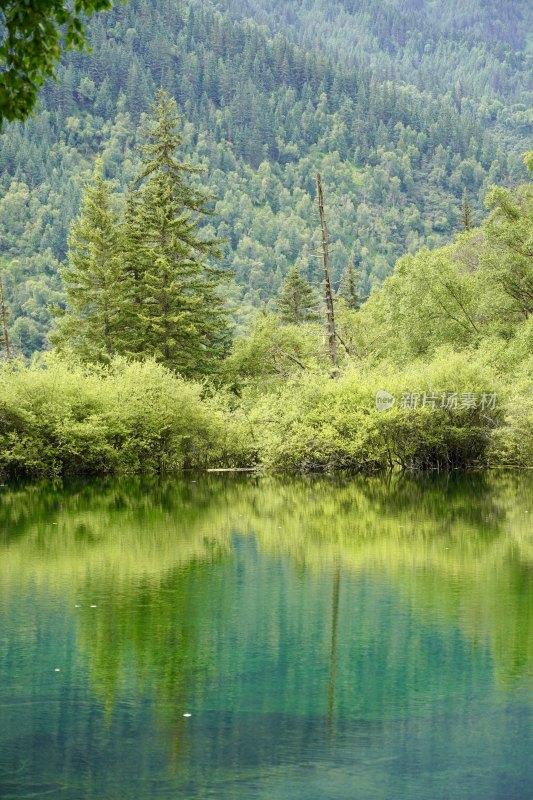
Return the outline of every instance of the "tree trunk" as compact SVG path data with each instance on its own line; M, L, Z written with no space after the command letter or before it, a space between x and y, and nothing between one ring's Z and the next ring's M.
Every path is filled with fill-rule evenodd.
M336 335L334 315L333 299L331 286L329 264L329 241L328 232L324 209L323 191L320 174L317 174L316 180L317 184L317 194L321 227L322 235L322 248L325 292L327 319L327 332L328 336L329 352L333 367L332 373L335 378L338 372L338 363L336 343Z
M4 348L7 360L11 358L7 325L7 311L5 305L3 285L2 281L0 276L0 312L2 324L2 335Z

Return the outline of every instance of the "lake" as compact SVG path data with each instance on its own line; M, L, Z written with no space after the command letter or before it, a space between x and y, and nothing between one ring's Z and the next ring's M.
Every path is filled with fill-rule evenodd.
M137 800L221 798L243 800L530 800L533 788L533 476L499 473L426 477L259 477L251 475L187 475L170 479L131 478L116 480L2 486L0 495L0 798L47 798L62 800Z

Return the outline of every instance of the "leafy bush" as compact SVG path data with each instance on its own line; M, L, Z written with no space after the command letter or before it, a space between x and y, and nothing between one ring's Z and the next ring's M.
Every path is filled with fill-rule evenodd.
M152 361L138 362L116 359L107 367L88 368L49 356L26 367L20 363L4 366L0 372L0 470L4 475L33 477L42 475L93 474L112 472L161 472L223 463L240 464L251 457L249 426L236 415L232 416L226 396L206 397L202 384L185 380Z
M489 456L492 463L518 467L533 467L533 357L530 356L521 366L513 381L501 426L495 433L492 440Z
M388 366L365 373L355 368L347 372L337 381L325 381L323 376L310 375L289 382L259 402L252 411L261 460L269 466L301 469L351 467L373 469L396 465L421 468L447 468L477 464L483 461L501 410L481 408L481 395L486 394L485 407L493 393L501 401L499 384L490 368L472 362L469 356L443 348L429 364L416 363L401 371ZM385 412L377 410L375 400L378 390L386 390L396 398L394 406ZM441 407L443 393L448 398L452 392L457 394L457 408ZM416 407L402 407L402 399L420 395ZM427 402L423 405L423 393L434 394L435 409ZM473 396L477 407L468 405Z

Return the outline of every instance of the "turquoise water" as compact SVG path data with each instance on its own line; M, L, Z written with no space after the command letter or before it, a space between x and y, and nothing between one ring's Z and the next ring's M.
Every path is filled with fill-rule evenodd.
M197 476L155 481L136 479L81 484L2 487L0 518L0 798L116 799L217 798L288 800L528 800L533 794L533 483L530 477L503 474L417 480Z

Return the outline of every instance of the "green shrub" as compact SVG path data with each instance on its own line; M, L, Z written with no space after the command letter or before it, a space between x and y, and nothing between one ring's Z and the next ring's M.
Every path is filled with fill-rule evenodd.
M521 366L513 378L512 386L508 391L508 397L501 426L494 432L489 453L490 462L495 465L499 464L520 467L533 467L533 357L530 356Z
M232 415L226 396L206 397L202 384L185 380L153 361L133 362L116 358L109 367L86 367L49 356L26 367L20 363L4 366L0 372L0 470L4 475L31 477L44 475L95 474L110 472L160 472L225 463L242 463L251 457L249 428Z
M480 407L481 395L495 393L502 400L499 384L490 368L473 363L468 355L442 348L429 364L416 363L401 371L385 366L367 373L353 368L337 381L325 380L323 376L308 375L288 383L259 402L252 411L261 460L269 466L301 469L349 467L371 469L397 465L419 468L448 468L478 464L483 461L501 412ZM410 393L429 394L433 392L436 398L435 408L426 407L401 408L401 398ZM397 399L391 410L377 411L375 401L377 390L387 390ZM440 408L441 393L457 392L458 408ZM462 406L462 398L468 399L468 393L474 393L477 400L476 407Z

